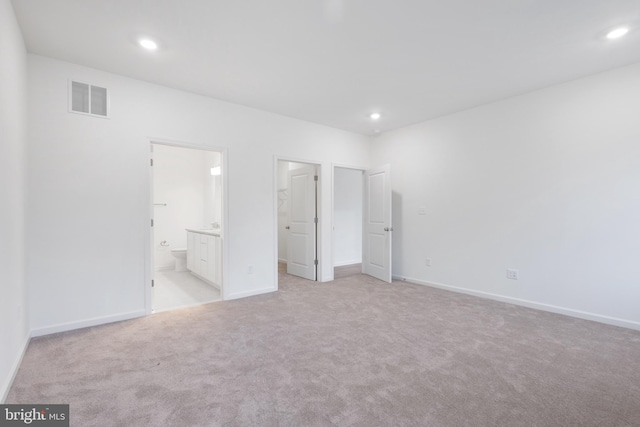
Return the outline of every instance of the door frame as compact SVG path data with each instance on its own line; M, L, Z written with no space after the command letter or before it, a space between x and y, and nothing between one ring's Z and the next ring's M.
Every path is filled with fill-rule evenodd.
M146 196L148 211L144 229L146 245L144 254L145 262L144 287L145 311L147 315L152 314L152 289L151 282L154 276L154 245L152 229L150 225L154 215L153 196L153 169L150 162L153 145L161 145L205 151L215 151L221 154L222 199L221 220L222 248L222 280L220 284L221 300L225 301L228 297L227 276L229 259L228 222L228 211L229 207L228 200L228 148L224 147L160 138L148 137L146 146L148 156L144 164L147 169Z
M316 282L321 282L333 280L333 272L330 278L325 278L323 272L324 259L322 256L324 242L322 236L325 226L322 213L323 175L323 165L321 161L291 157L287 156L274 155L273 160L273 222L274 244L274 276L275 290L279 290L278 264L279 260L278 253L279 246L278 231L278 164L280 161L287 162L302 163L316 166L318 171L317 200L318 223L316 231L316 256L318 260L318 264L316 267Z
M332 275L331 280L334 280L334 268L335 238L333 240L335 223L335 169L338 168L356 170L362 172L362 190L363 202L361 220L363 231L361 246L363 252L364 250L363 244L364 242L364 223L365 205L364 193L365 189L364 182L364 174L369 168L368 167L351 165L336 163L331 163L331 179L332 183L331 202L331 229L332 233L331 256ZM364 256L364 251L361 255Z

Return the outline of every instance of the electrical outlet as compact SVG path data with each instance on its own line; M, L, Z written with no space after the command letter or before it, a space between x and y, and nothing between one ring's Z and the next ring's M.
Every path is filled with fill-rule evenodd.
M253 266L251 265L249 266L248 266L247 270L247 274L253 274Z
M508 279L517 280L518 280L519 276L519 270L515 269L507 269L506 272L506 276Z
M430 267L432 265L432 261L431 258L426 258L425 261L425 266Z

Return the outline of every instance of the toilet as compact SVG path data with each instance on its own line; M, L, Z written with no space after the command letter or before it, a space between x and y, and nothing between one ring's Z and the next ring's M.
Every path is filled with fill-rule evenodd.
M175 271L187 271L187 248L176 248L171 251L172 255L176 258L175 267Z

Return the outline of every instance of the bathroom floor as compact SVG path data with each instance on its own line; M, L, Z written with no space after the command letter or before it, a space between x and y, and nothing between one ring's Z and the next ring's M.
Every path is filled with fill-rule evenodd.
M213 302L221 300L220 290L206 283L194 276L190 272L162 271L156 271L154 279L153 298L152 304L154 312L165 311Z

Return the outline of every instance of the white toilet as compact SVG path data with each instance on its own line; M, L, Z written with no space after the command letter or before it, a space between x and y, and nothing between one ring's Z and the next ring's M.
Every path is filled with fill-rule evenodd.
M187 248L176 248L171 251L172 255L176 258L175 267L175 271L187 271Z

